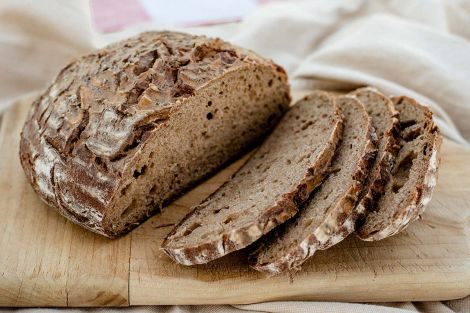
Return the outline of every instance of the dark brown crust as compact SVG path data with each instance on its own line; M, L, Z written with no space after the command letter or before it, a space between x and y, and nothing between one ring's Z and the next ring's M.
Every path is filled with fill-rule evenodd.
M142 222L138 221L117 232L113 226L106 223L106 216L114 206L122 178L138 151L152 138L158 135L158 129L193 96L216 80L223 78L225 74L245 68L267 67L287 85L287 76L283 69L249 51L236 47L217 39L172 32L148 32L104 48L74 60L61 71L51 86L33 103L21 134L20 145L20 159L27 178L38 195L47 203L73 222L107 237L119 237Z
M425 207L431 199L432 193L437 181L439 163L440 161L440 149L442 142L442 137L439 130L432 120L432 113L428 108L421 105L413 99L403 96L399 97L392 97L392 101L396 103L403 101L418 108L423 111L430 125L425 131L432 135L432 143L429 148L431 152L430 156L426 161L421 170L418 183L408 197L404 204L395 209L394 217L389 221L384 221L380 230L371 232L367 224L362 225L356 232L359 238L366 241L375 241L383 239L396 234L403 230L413 221L423 214Z
M337 106L336 111L337 118L336 123L331 127L332 131L329 142L330 144L325 146L315 164L308 168L304 177L293 190L286 193L270 208L257 220L253 220L250 224L238 229L230 234L223 233L220 237L213 241L181 248L173 248L169 246L169 238L177 232L180 225L181 225L197 211L197 207L182 220L167 236L162 244L162 250L172 259L176 262L185 265L204 264L221 257L229 253L243 248L254 242L260 237L292 217L298 212L299 206L307 200L311 192L323 181L337 145L342 135L343 125L339 108ZM312 96L308 96L303 99L307 99Z
M284 255L272 262L261 264L255 256L261 251L259 250L249 257L253 268L258 271L263 272L271 276L293 270L299 270L301 265L309 258L313 255L316 250L321 250L329 248L346 237L354 231L356 219L360 216L355 210L356 205L372 162L375 157L376 151L374 142L375 134L370 118L369 118L366 136L367 140L364 145L363 156L358 162L356 171L352 174L353 180L352 184L341 198L339 202L334 204L334 207L317 230L322 230L324 238L318 238L317 231L309 235L300 243L296 247L289 251ZM262 245L259 249L263 249Z

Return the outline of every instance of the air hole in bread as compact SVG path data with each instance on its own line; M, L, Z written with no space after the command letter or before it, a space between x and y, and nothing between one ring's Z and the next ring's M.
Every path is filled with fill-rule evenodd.
M209 121L210 120L213 118L213 115L210 111L209 113L207 113L206 117Z
M418 122L415 120L409 120L401 122L400 121L400 126L402 130L403 130L416 124Z
M138 178L139 177L145 173L147 169L147 165L144 165L140 170L136 170L134 171L133 176L134 178Z
M156 192L156 185L153 185L149 191L149 193L150 193L152 194Z
M208 101L207 106L211 106L212 105L212 101Z
M416 158L417 157L416 152L412 151L408 153L398 165L393 175L393 183L392 190L394 193L398 193L399 191L405 184L408 179L413 162Z
M214 214L218 214L219 213L223 210L229 209L229 206L224 206L224 207L217 209L213 211Z
M306 130L309 126L313 125L313 121L310 121L306 123L301 127L302 130Z
M271 87L273 83L273 81L271 78L268 82L268 86Z
M311 153L307 153L309 154L305 154L301 156L297 162L299 163L305 160L306 159L307 159L311 157Z
M423 154L424 155L426 156L427 154L428 143L426 143L423 148L423 152L422 150Z
M122 196L123 195L126 195L128 190L129 190L129 189L131 185L131 183L130 183L124 187L121 191Z
M392 191L395 193L398 193L399 191L403 186L403 185L396 183L394 183L392 187Z
M232 214L228 216L227 217L223 222L223 224L228 224L232 222L237 218L238 218L239 214L237 212L236 214Z
M127 152L135 148L139 145L140 141L140 138L134 138L131 144L127 145L124 149L124 152Z
M182 235L182 236L186 236L190 235L193 231L202 226L200 223L194 223L192 224L188 227L187 227Z
M418 128L413 129L406 133L403 137L403 139L407 142L413 141L415 139L419 136L422 132L421 128L418 127Z
M258 157L260 158L258 159L263 159L267 154L268 153L264 153Z
M96 157L94 161L96 162L94 163L105 170L103 171L107 171L108 170L107 165L102 159L103 158L97 157Z

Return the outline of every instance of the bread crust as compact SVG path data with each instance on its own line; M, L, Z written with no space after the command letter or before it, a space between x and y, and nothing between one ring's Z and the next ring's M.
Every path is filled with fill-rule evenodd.
M366 227L362 227L357 230L358 237L363 240L368 241L377 241L394 235L402 231L412 222L419 218L424 212L426 205L430 202L433 191L437 183L438 173L438 169L440 161L440 150L442 142L442 136L438 128L432 121L432 113L428 108L421 105L413 99L403 96L399 97L392 97L393 102L397 102L404 99L412 105L418 107L425 112L427 118L432 124L428 131L432 134L432 151L430 157L426 162L419 178L419 182L414 187L407 199L406 203L396 210L392 220L384 224L383 228L371 234L366 231Z
M33 103L21 134L19 154L22 166L29 182L41 199L71 221L99 234L109 237L118 237L138 225L139 221L117 232L113 225L106 222L106 216L113 209L123 177L147 142L158 135L159 129L192 98L216 81L222 79L229 73L246 68L267 68L287 86L287 75L282 68L250 51L234 46L217 39L172 32L147 32L83 56L73 61L60 72L51 86Z
M326 249L334 245L342 240L354 231L356 221L360 214L355 209L358 199L360 193L372 162L374 160L376 151L374 142L375 132L369 117L366 136L367 140L364 146L363 153L352 176L354 181L338 202L334 204L334 208L330 212L323 222L318 226L314 232L310 234L298 244L284 255L271 262L261 264L256 258L257 250L250 258L253 268L258 271L266 273L269 276L277 275L292 270L300 270L300 266L318 250ZM261 244L258 251L264 248Z
M204 264L221 257L229 253L243 248L252 243L260 237L284 222L296 214L300 205L307 200L310 194L316 187L320 185L326 175L328 167L335 152L336 147L342 136L343 124L339 108L335 105L337 118L335 124L331 126L332 130L329 140L330 144L324 146L320 153L316 163L307 169L306 173L299 183L290 191L286 193L269 208L261 217L242 227L235 229L229 234L224 233L215 240L201 244L179 248L174 248L169 246L169 238L177 232L179 226L183 224L186 220L196 213L197 209L188 214L167 236L163 242L161 248L168 256L176 262L185 265ZM303 99L307 99L312 96L308 95Z

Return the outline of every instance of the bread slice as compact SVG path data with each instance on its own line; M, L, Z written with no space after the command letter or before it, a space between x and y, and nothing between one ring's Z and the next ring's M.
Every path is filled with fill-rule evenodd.
M398 142L399 138L398 112L395 108L393 102L387 97L374 88L368 87L358 89L351 94L364 104L367 112L371 118L374 129L377 136L377 156L373 162L362 192L356 211L359 216L358 218L359 222L368 211L373 209L374 204L378 201L379 197L383 194L385 186L389 179L399 148Z
M433 189L436 184L440 150L442 138L437 127L433 122L431 111L410 98L404 96L391 98L400 114L399 118L401 130L401 148L392 172L392 176L385 188L384 194L380 199L374 211L370 212L366 217L363 225L358 228L357 233L360 238L367 241L380 240L393 235L401 231L412 221L418 218L424 211L425 205L430 201Z
M307 200L311 192L323 180L342 132L342 122L341 113L331 97L322 92L317 92L299 101L283 118L279 124L257 151L234 176L179 223L163 242L162 248L173 260L184 265L202 264L221 257L233 251L244 248L278 225L283 223L296 214L300 205Z
M330 169L331 173L318 190L313 193L310 200L302 207L300 212L295 218L268 235L262 245L251 257L255 269L272 275L298 268L319 249L325 249L339 242L354 230L354 225L358 214L354 210L371 162L375 156L374 137L371 120L364 107L356 98L349 96L340 96L337 101L344 116L344 128L343 139L337 150Z
M54 82L33 104L21 135L20 154L22 165L29 181L41 198L70 220L90 230L109 237L115 237L126 233L158 210L172 199L258 142L278 121L290 103L289 88L286 74L282 68L248 50L243 49L217 39L172 32L149 32L109 46L76 59L62 70Z

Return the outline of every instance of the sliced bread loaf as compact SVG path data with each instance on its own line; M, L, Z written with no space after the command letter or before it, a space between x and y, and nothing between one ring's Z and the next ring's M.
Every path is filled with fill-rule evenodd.
M391 178L385 187L385 191L373 211L367 215L362 226L356 231L360 238L368 241L379 240L395 234L402 230L412 221L419 217L423 212L426 204L430 201L433 188L435 187L437 178L437 170L439 162L439 155L442 138L437 127L433 122L431 111L410 98L406 97L391 98L400 114L399 118L401 131L401 148L393 169Z
M374 129L377 136L377 155L373 163L361 194L359 202L356 209L360 221L367 212L372 209L376 202L383 193L385 186L389 179L391 171L393 167L394 161L399 149L398 141L399 139L398 114L392 101L387 97L374 88L367 87L359 89L351 94L364 104L367 112L371 118Z
M371 120L364 107L358 100L350 96L340 96L337 101L344 116L344 126L343 139L337 150L330 169L331 173L318 190L313 193L310 200L302 207L300 212L295 218L268 235L260 247L252 256L253 267L257 270L265 272L271 275L298 268L319 249L325 249L340 241L353 231L357 214L354 210L371 162L375 154L375 149L373 141L374 133Z
M109 46L76 59L61 71L54 82L33 104L21 135L20 154L22 164L28 180L41 198L70 220L102 235L114 237L124 234L161 208L166 203L253 145L275 125L290 104L289 89L286 75L282 68L248 50L243 49L217 39L172 32L149 32Z
M201 204L195 207L193 211L178 224L163 242L162 247L166 254L178 263L189 265L206 263L247 246L278 225L283 223L296 214L300 205L307 200L312 190L320 184L324 177L342 133L342 120L340 111L332 98L324 92L317 92L299 101L283 118L279 124L257 151L233 177Z

